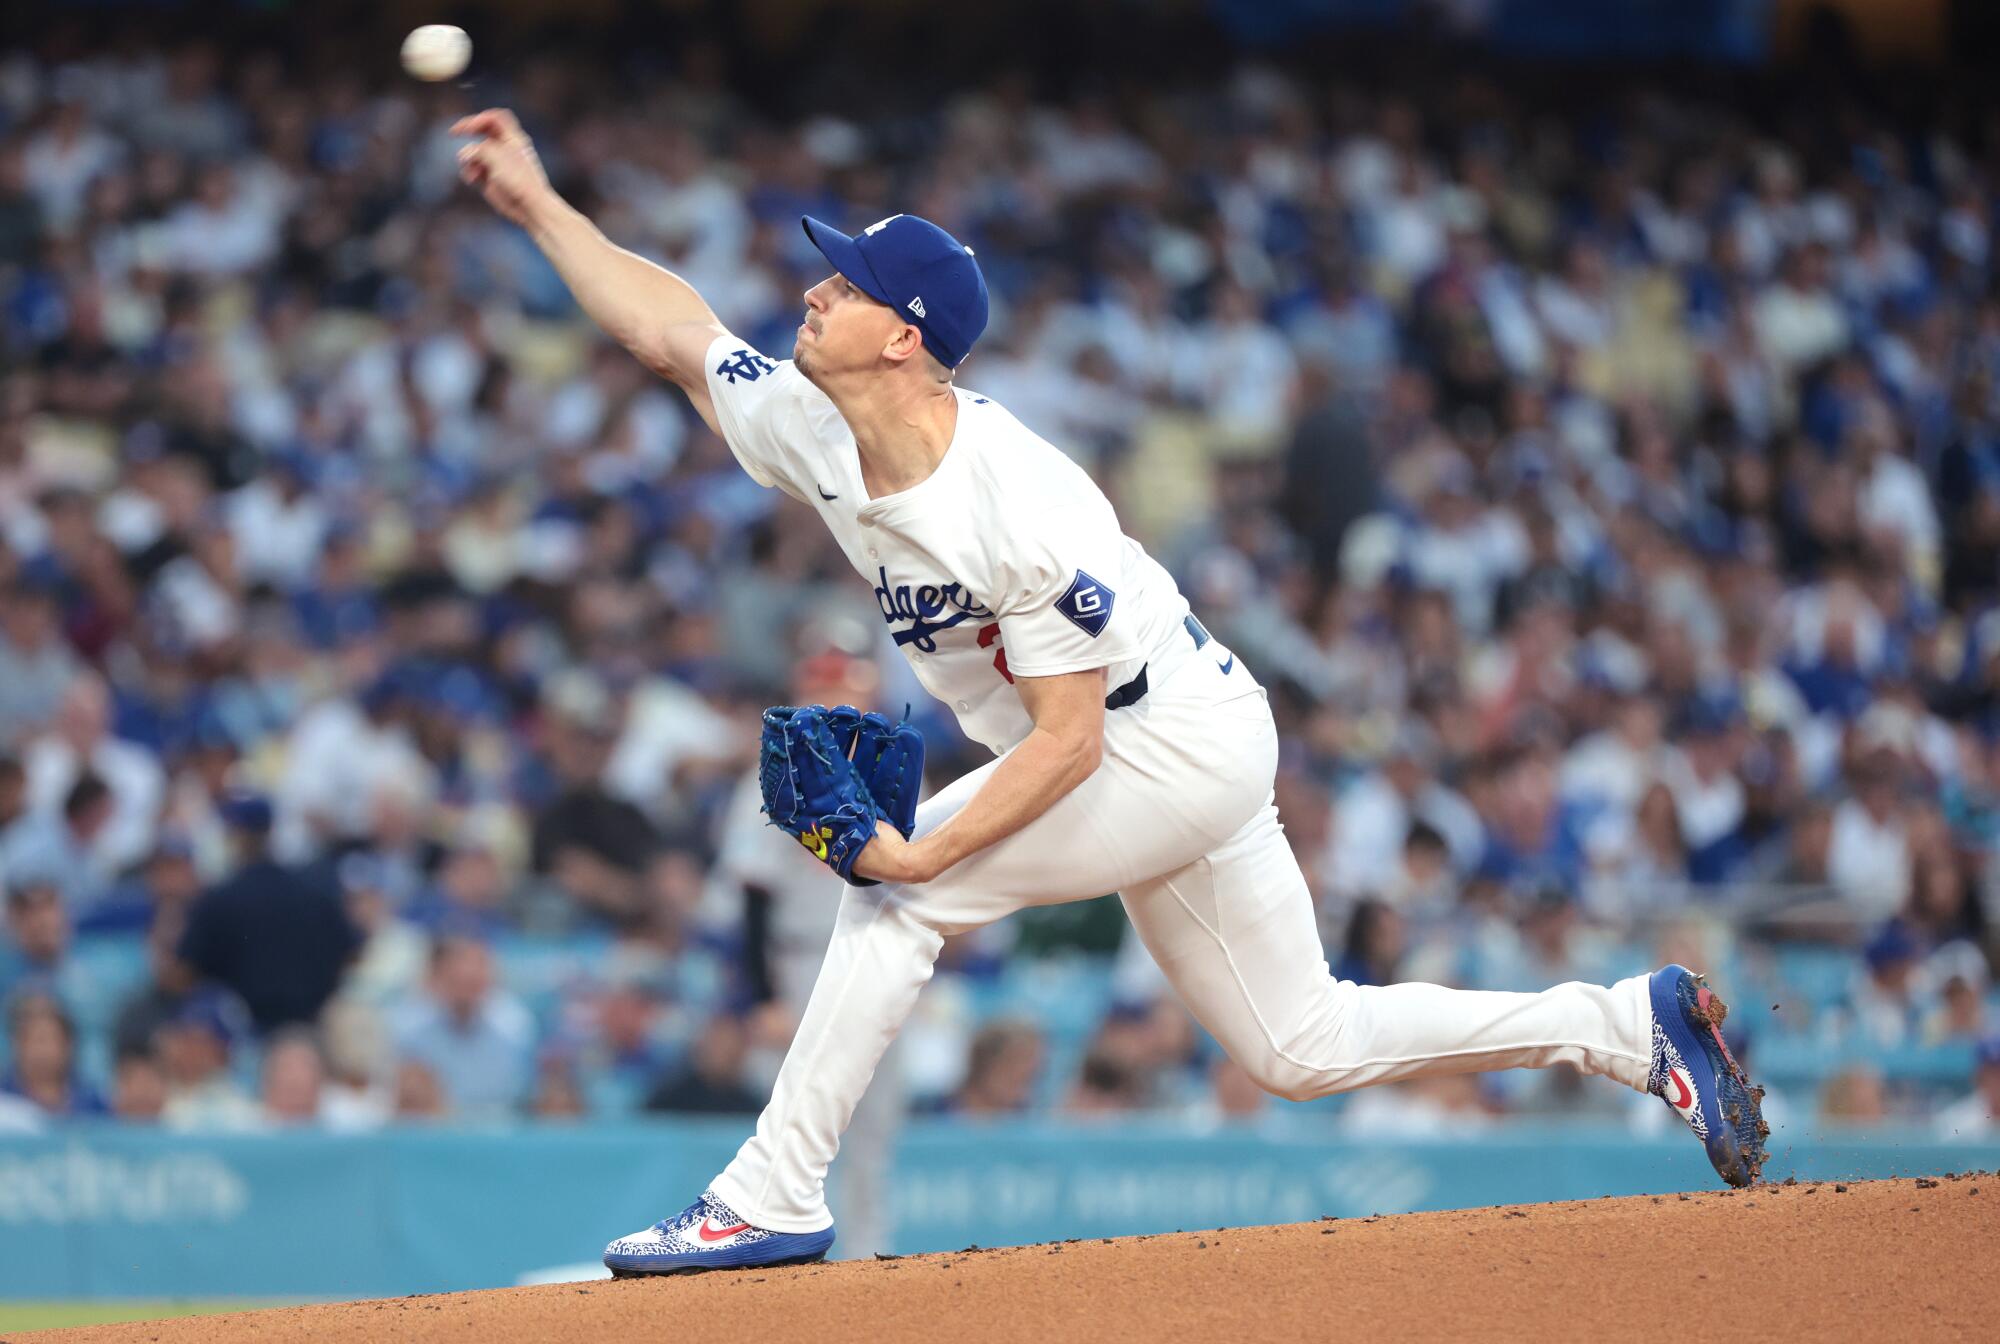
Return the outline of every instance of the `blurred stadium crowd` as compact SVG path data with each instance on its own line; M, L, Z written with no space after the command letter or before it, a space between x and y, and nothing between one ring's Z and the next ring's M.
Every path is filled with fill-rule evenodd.
M1383 94L1246 65L1221 82L1044 101L1025 78L996 77L911 127L765 119L731 92L716 52L693 46L678 80L635 91L552 57L479 94L519 109L562 190L617 240L685 274L733 329L780 358L820 263L795 221L923 213L975 245L997 297L994 327L960 376L1087 464L1209 624L1272 689L1287 743L1278 799L1341 976L1525 989L1685 959L1739 985L1737 1027L1793 1124L1908 1120L1972 1135L2000 1125L1990 931L2000 885L2000 299L1994 254L2000 123L1969 139L1833 113L1772 123L1647 82L1610 105L1557 115L1502 78ZM532 245L456 187L447 127L468 95L338 72L301 78L270 54L195 43L167 49L20 49L0 61L0 963L0 1130L104 1113L192 1128L755 1110L809 982L835 899L820 869L760 826L747 777L757 709L796 698L916 706L939 780L975 760L882 644L867 593L811 519L748 481L675 396L587 328ZM1514 1111L1627 1112L1626 1099L1555 1076L1460 1079L1339 1099L1280 1122L1167 995L1108 908L1049 912L956 941L910 1030L901 1074L916 1106L945 1113L1126 1113L1451 1133Z

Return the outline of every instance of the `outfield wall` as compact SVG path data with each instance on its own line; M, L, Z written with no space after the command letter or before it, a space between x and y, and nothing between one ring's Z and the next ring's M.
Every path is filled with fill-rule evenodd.
M45 1138L0 1140L0 1298L248 1296L353 1298L502 1285L551 1267L593 1260L605 1241L679 1208L732 1154L745 1133L739 1121L603 1128L399 1131L362 1137L298 1134L224 1138L178 1137L143 1130L79 1127ZM1477 1141L1348 1142L1126 1125L1078 1127L914 1123L902 1138L894 1187L900 1252L1418 1210L1712 1188L1715 1179L1689 1137L1634 1138L1612 1131L1521 1126ZM1780 1150L1767 1175L1828 1179L2000 1168L2000 1142L1944 1144L1922 1137L1881 1134Z

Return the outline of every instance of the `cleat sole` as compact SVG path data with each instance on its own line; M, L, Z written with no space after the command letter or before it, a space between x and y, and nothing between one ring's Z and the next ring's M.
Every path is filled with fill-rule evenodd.
M1748 1101L1753 1122L1746 1127L1741 1104L1730 1104L1725 1113L1731 1128L1737 1134L1740 1166L1723 1174L1726 1181L1739 1188L1755 1184L1760 1177L1766 1157L1763 1141L1771 1131L1761 1112L1764 1089L1752 1085L1745 1071L1730 1051L1720 1029L1728 1014L1727 1004L1706 985L1705 977L1696 976L1695 1014L1706 1026L1723 1061L1728 1078L1734 1082ZM1755 1141L1748 1141L1753 1133Z
M757 1264L733 1265L684 1265L667 1268L645 1270L611 1267L613 1280L674 1277L693 1274L727 1272L755 1269L759 1270L817 1263L824 1260L825 1251L815 1254L771 1261Z

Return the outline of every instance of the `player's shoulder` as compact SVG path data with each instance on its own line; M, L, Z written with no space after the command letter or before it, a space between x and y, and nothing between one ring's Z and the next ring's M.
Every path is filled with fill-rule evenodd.
M1093 480L1073 459L1021 422L997 402L974 391L960 389L960 434L977 444L980 469L993 493L1005 497L1022 497L1034 501L1038 509L1104 498Z
M1000 587L1038 586L1082 551L1096 552L1116 544L1122 530L1109 500L1082 466L992 402L969 393L961 425L972 425L979 448L975 458L977 512L985 550ZM990 432L980 434L981 422L991 420Z
M709 344L705 357L711 379L729 387L757 387L768 390L782 389L790 392L797 385L811 386L791 360L776 360L765 354L748 341L725 330L716 335Z
M796 409L804 418L804 427L817 438L835 434L840 426L839 416L830 399L788 359L774 359L741 338L725 331L710 343L706 356L710 387L719 397L761 417Z

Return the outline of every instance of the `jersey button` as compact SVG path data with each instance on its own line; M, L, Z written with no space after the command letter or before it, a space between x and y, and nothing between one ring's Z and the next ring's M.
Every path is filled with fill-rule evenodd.
M879 552L874 548L870 548L868 554L870 558L879 558Z
M957 708L961 711L969 711L969 703L962 700L957 703Z

